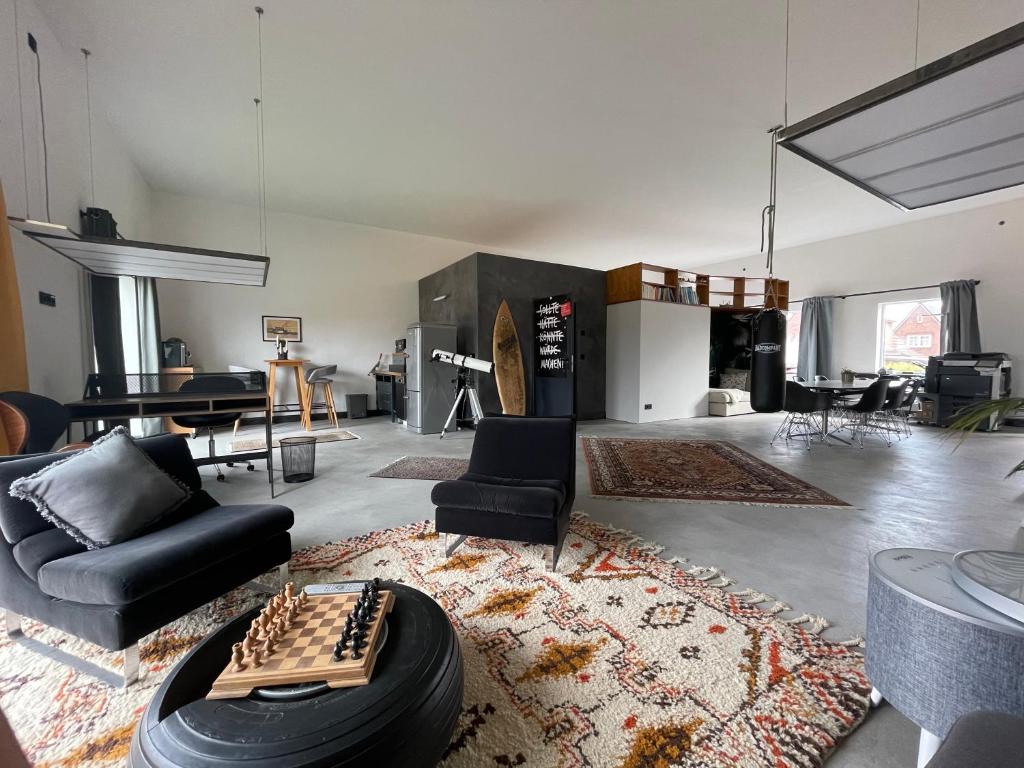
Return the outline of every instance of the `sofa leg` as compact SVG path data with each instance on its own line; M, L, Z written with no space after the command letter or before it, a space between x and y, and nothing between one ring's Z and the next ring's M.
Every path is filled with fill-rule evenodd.
M562 547L562 543L560 542L553 546L549 555L546 560L547 571L556 571L558 560L559 559Z
M445 556L450 557L460 545L464 542L467 537L465 535L455 536L445 533L443 543Z
M5 610L5 622L6 634L11 637L22 634L21 617L20 615L10 610Z
M140 657L138 644L136 643L123 650L123 688L127 688L137 682L139 678L140 666Z

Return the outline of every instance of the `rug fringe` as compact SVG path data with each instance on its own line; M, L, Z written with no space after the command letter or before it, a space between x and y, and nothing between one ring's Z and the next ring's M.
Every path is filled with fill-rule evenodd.
M720 567L712 566L692 566L687 558L679 556L674 556L667 558L661 558L664 562L679 567L687 576L700 580L708 586L721 589L768 614L776 615L793 610L790 605L766 593L750 588L727 592L725 588L737 584L735 580L725 575ZM778 617L783 621L794 626L804 626L805 631L820 636L833 625L824 616L805 613L791 618ZM642 539L631 531L595 521L585 512L575 509L571 514L572 519L588 522L601 528L609 533L624 537L626 546ZM851 649L863 648L865 640L857 635L848 639L827 641ZM638 548L642 552L649 550L655 555L665 549L660 545L646 545ZM772 603L765 607L762 603Z

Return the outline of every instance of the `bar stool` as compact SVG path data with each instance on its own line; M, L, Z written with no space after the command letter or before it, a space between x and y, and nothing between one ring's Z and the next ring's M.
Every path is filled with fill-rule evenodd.
M303 425L307 431L312 431L312 410L316 388L319 383L322 387L324 402L327 409L329 422L337 429L338 421L332 388L333 376L337 370L337 364L318 366L310 369L306 372L305 379L306 384L305 391L306 402L303 411Z

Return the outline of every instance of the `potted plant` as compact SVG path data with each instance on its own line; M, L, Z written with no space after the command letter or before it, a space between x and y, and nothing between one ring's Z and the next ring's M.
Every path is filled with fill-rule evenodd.
M855 372L851 369L847 368L843 368L841 372L841 378L843 386L852 386L854 382L855 376Z
M1024 398L1017 397L985 401L961 410L955 415L955 419L949 424L950 429L962 431L961 441L981 426L990 423L993 418L998 421L1014 414L1024 408ZM1019 472L1024 472L1024 459L1009 470L1007 478Z

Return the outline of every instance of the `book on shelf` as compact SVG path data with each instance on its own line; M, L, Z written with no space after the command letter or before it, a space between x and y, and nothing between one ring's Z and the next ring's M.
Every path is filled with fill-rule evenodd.
M687 285L677 286L662 286L646 283L642 285L642 299L690 305L699 305L700 301L695 288Z

